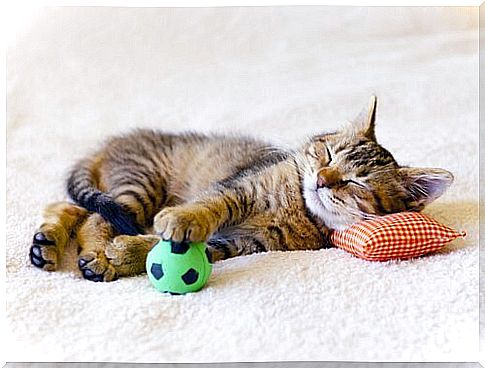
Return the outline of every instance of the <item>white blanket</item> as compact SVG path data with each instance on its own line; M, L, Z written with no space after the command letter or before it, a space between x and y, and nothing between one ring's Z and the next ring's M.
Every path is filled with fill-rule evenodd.
M179 9L53 8L39 13L8 49L7 212L7 310L9 346L7 360L106 361L164 362L311 360L466 360L478 347L478 54L477 9L450 8L264 7L260 8ZM465 240L456 240L437 254L409 261L385 263L366 262L337 249L302 252L257 254L216 263L208 285L200 292L183 296L164 296L151 287L145 275L109 283L85 282L76 267L72 248L59 272L47 273L30 266L27 253L44 204L65 198L64 179L69 166L109 135L142 126L177 131L243 132L284 144L296 144L314 132L334 129L357 113L373 92L380 97L376 136L401 164L445 168L455 173L455 183L445 195L425 211L442 222L469 234Z

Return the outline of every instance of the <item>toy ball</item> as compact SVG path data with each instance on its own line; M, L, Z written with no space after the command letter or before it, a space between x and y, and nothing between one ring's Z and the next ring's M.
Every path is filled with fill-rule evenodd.
M209 252L205 243L201 242L189 243L191 242L178 242L161 240L154 246L148 254L146 262L146 269L149 279L155 288L161 292L175 294L183 294L200 290L206 283L212 271L211 257Z

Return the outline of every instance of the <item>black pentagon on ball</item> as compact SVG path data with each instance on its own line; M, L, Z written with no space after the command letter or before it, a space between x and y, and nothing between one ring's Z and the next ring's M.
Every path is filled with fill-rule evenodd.
M205 251L206 257L207 255L208 262L212 264L213 263L212 260L212 255L208 248L206 248Z
M172 241L171 244L171 253L176 254L184 254L188 251L190 246L188 242L176 242Z
M162 278L164 274L163 271L162 266L161 264L153 263L150 270L151 274L158 280Z
M197 271L192 268L190 268L183 276L182 274L182 279L186 285L190 285L195 283L198 279L199 274L198 273Z

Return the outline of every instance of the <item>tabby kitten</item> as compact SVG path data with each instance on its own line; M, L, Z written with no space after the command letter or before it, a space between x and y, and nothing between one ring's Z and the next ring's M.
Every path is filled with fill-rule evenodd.
M357 221L404 210L418 211L441 195L453 181L453 176L445 170L400 167L391 154L377 143L374 132L377 99L373 97L368 106L353 122L338 132L314 136L294 151L282 150L260 141L248 138L194 134L174 135L148 130L137 130L129 134L112 138L99 150L75 165L67 182L67 191L74 203L62 202L49 205L44 212L44 221L35 235L30 250L30 260L36 266L50 271L55 270L70 239L77 240L79 254L78 264L84 278L93 281L112 281L119 277L139 274L145 271L145 259L148 252L161 237L175 241L207 241L214 261L255 252L318 249L329 246L328 235L331 229L342 229Z

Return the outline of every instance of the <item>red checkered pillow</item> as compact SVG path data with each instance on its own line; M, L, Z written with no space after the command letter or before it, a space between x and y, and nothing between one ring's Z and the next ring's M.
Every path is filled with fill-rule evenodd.
M387 261L393 259L406 259L420 256L437 250L456 238L466 236L465 232L460 233L423 214L415 212L403 212L384 216L371 220L367 220L353 225L343 231L333 231L331 235L331 241L334 245L347 251L358 257L372 261Z

